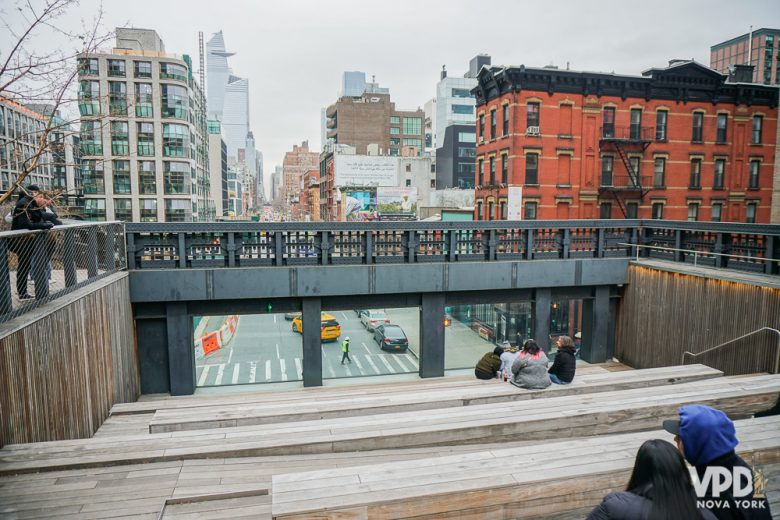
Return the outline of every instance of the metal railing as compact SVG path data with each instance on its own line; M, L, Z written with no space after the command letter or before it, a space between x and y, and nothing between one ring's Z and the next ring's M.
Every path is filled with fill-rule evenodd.
M780 332L776 329L768 327L763 327L756 330L733 339L698 353L693 353L689 351L685 351L682 356L681 364L686 364L686 360L691 359L693 363L699 358L717 351L721 353L723 348L732 345L742 340L766 331L777 337L774 346L773 367L768 372L775 374L780 373ZM714 359L715 364L709 363L706 364L717 368L717 362L731 364L733 370L734 359L730 360L726 359ZM761 355L757 355L746 356L740 353L733 357L743 361L749 359L761 358ZM748 373L761 371L749 367L748 371L739 373Z
M49 230L28 231L24 230L0 232L0 323L10 320L35 308L111 274L126 269L127 263L124 225L120 222L94 223L74 223L56 226Z
M130 223L126 224L129 269L318 265L443 262L562 259L624 257L631 258L641 247L643 256L763 273L777 274L780 255L780 226L726 223L706 223L648 220L567 220L559 221L393 222L354 223L334 222L298 222Z

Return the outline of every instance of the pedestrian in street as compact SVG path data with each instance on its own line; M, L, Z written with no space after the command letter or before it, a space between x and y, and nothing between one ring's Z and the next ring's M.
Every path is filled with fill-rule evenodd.
M345 361L347 361L351 364L352 362L349 356L349 350L350 338L347 336L342 343L342 348L343 356L342 354L341 364L344 365Z
M37 185L29 185L20 195L12 213L12 230L48 230L54 226L54 222L44 215L44 210L49 201ZM16 237L11 240L10 249L17 255L18 261L16 276L17 292L20 300L30 299L34 297L27 292L27 280L33 257L33 246L36 238L30 234ZM51 252L47 251L47 263Z

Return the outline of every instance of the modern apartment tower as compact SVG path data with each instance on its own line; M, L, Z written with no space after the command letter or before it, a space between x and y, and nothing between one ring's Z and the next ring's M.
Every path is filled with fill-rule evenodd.
M172 222L213 219L214 207L206 202L212 197L208 175L208 155L205 102L202 91L194 80L188 58L166 53L161 39L155 30L116 28L116 47L111 51L79 56L78 97L81 122L82 183L85 199L84 217L90 220L160 221Z
M39 113L7 99L0 98L0 193L8 190L24 168L24 162L33 156L38 148L38 141L46 126L48 118ZM47 149L42 154L35 169L29 173L24 184L35 184L44 189L52 188L52 155L51 150Z
M723 74L729 75L737 65L753 65L752 83L760 83L768 85L775 85L780 84L780 29L761 28L717 44L711 47L710 67Z

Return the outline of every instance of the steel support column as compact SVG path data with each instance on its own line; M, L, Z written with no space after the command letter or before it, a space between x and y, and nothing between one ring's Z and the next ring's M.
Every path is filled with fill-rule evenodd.
M423 378L434 377L440 377L444 375L444 352L445 342L443 321L444 317L445 297L444 293L423 293L421 299L420 322L419 376Z
M597 286L594 291L594 299L584 300L583 309L583 316L582 345L580 357L590 363L600 363L606 361L609 348L610 328L614 328L614 321L611 316L610 291L608 286Z
M190 395L194 393L195 387L195 363L193 341L192 321L187 312L187 304L180 302L166 303L166 315L167 337L170 383L170 395Z
M302 365L304 387L318 386L322 386L322 362L321 323L321 299L316 297L304 298L302 301L302 324L303 328L302 341L303 345L302 352Z
M535 290L533 309L534 323L534 338L537 343L545 352L549 352L550 348L549 342L551 309L551 288L541 288Z

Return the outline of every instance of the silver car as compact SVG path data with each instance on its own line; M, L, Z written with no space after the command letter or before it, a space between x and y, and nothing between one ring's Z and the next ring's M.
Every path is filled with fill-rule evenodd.
M366 310L360 315L361 322L368 331L373 331L379 325L388 324L391 322L383 310Z

